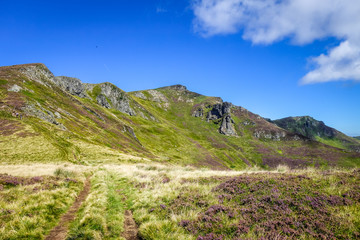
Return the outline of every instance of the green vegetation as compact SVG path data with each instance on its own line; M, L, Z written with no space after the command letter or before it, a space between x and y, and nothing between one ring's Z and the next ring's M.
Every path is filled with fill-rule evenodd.
M124 212L130 209L138 226L139 235L143 240L158 239L262 239L271 239L275 237L279 239L358 239L360 231L360 197L359 193L360 179L360 170L341 170L323 171L312 168L294 171L285 166L280 166L276 170L269 172L253 168L245 171L217 171L170 165L150 164L132 164L130 165L106 165L93 167L77 166L35 165L37 171L30 177L0 174L0 211L0 239L42 239L57 223L64 212L69 208L82 188L85 176L91 176L91 190L76 215L75 220L70 223L67 239L122 239L126 226ZM22 173L25 166L2 166L2 171L12 173L16 170ZM49 175L38 176L37 173L48 173L54 171ZM65 176L76 176L69 179Z
M131 190L127 184L127 180L114 173L104 169L99 169L91 179L92 185L91 193L83 204L78 214L77 218L70 227L70 232L67 239L118 239L123 231L124 213L125 209L130 205L132 201L129 197Z
M8 83L8 81L3 79L0 79L0 85L4 85Z
M95 99L101 92L101 85L94 85L91 91L86 92L92 98L84 98L64 92L43 75L36 81L29 79L26 75L19 74L18 67L0 68L0 78L11 84L17 84L23 87L23 91L11 94L0 84L1 99L6 107L0 111L0 120L8 122L0 124L0 158L2 163L50 162L70 162L80 164L114 163L127 162L129 158L145 159L165 163L172 163L200 167L205 166L214 169L227 169L240 170L252 166L259 166L265 169L275 168L279 165L287 165L294 169L308 166L327 167L338 166L351 167L360 166L360 155L348 152L311 142L296 140L287 136L280 139L275 139L283 130L241 107L231 107L231 117L238 136L226 136L218 132L222 119L207 121L206 117L214 105L223 102L220 98L203 96L186 90L178 86L141 91L144 97L136 97L136 93L127 93L117 89L120 93L119 105L125 99L136 115L131 116L118 110L101 107ZM191 115L199 108L203 108L203 115L197 118ZM38 67L38 71L51 72L43 65L33 65ZM340 142L319 140L333 146ZM356 144L351 146L356 150ZM115 90L116 86L110 84Z
M73 202L76 195L82 187L82 183L79 178L75 179L69 179L60 177L56 178L52 176L18 177L4 174L0 174L0 239L42 239L56 224L61 215L68 209Z

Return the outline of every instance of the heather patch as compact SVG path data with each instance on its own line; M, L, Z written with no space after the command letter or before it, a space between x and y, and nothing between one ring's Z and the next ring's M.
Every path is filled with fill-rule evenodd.
M184 199L180 201L174 201L174 206L183 208L202 208L196 219L182 219L178 224L199 240L212 239L305 239L359 239L360 228L356 220L350 220L359 215L358 210L349 211L346 218L340 214L344 209L359 209L360 201L359 195L360 171L357 170L349 173L323 174L317 176L280 174L273 173L269 174L245 174L225 181L212 189L212 193L217 199L218 203L210 205L205 203L200 205L196 198Z

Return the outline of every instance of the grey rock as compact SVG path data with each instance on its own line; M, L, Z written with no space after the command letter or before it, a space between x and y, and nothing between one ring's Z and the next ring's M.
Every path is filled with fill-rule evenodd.
M177 85L168 86L170 87L166 87L164 88L168 88L178 91L187 91L187 90L186 86L181 85L179 84L175 84Z
M241 123L245 126L254 126L257 124L255 122L248 120L246 120Z
M220 119L221 118L223 114L222 109L222 104L217 104L213 105L211 110L207 113L207 121Z
M121 112L129 114L131 116L136 115L135 111L131 108L129 98L126 93L112 84L110 83L102 83L101 85L100 83L101 93L104 95L110 100L113 107Z
M15 84L13 86L8 89L8 91L14 92L18 92L22 90L23 89L19 86Z
M219 132L222 134L229 136L237 136L236 130L235 129L233 125L234 121L232 119L230 115L227 115L223 117L221 125L219 129Z
M146 91L152 96L152 101L161 103L163 102L167 103L168 101L168 99L160 92L156 90L150 90Z
M256 130L253 135L254 135L254 137L261 139L265 139L279 141L287 136L285 131L278 131L274 132L263 130ZM297 139L293 138L295 139L293 140L299 140Z
M58 111L64 114L65 114L70 117L75 118L72 114L67 111L64 110L60 108L57 108L57 112Z
M192 116L197 117L203 117L204 113L203 110L204 112L203 108L200 107L198 108L193 112Z
M233 106L232 104L228 102L226 102L222 103L215 104L212 106L210 106L211 109L211 107L213 108L208 112L207 117L207 121L220 119L221 118L226 114L230 114L231 112L231 107ZM207 108L209 108L208 105Z
M129 133L135 140L141 144L137 137L136 136L136 135L132 127L125 125L124 126L124 131Z
M19 71L31 80L35 81L41 84L51 88L51 82L55 83L53 82L55 81L54 76L46 67L46 66L42 64L37 64L39 65L30 65L22 67Z
M105 121L105 119L99 114L97 112L86 106L83 106L83 108L97 117L101 120Z
M222 113L225 114L230 114L231 112L231 107L233 106L232 103L226 102L225 101L222 105Z
M56 119L57 117L58 119L62 118L60 113L59 112L55 112L54 114Z
M207 118L206 116L207 122L208 122L212 120L216 120L221 119L221 124L219 128L219 132L222 134L229 136L237 136L237 133L234 126L234 122L232 118L231 117L231 109L233 106L231 103L227 102L221 102L223 103L218 103L211 106L207 106L207 108L211 108L211 109L207 114Z
M57 121L56 122L55 116L52 112L44 108L38 103L37 104L38 107L37 107L33 104L26 104L22 109L22 110L26 115L36 117L52 124L56 125L63 130L66 130L66 127L62 124Z
M135 94L133 95L144 100L147 100L147 97L141 92L136 92L132 93Z
M96 99L98 104L106 108L110 109L111 107L111 106L107 100L105 96L106 95L100 94L96 97Z
M65 91L66 91L73 95L83 98L88 98L84 85L79 79L75 78L62 76L59 76L54 78L54 83L58 86Z

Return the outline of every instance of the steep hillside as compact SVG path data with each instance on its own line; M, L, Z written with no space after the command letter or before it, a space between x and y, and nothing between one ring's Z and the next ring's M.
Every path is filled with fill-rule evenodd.
M280 127L285 129L291 132L303 135L311 139L316 140L329 145L332 146L348 150L360 152L360 142L352 137L347 136L339 131L324 124L324 122L320 121L308 116L303 116L301 117L290 117L272 121L270 122L274 123Z
M76 163L111 162L120 162L129 159L133 161L155 161L197 166L206 166L217 169L240 169L250 166L275 167L281 164L293 167L338 165L345 166L360 166L360 155L356 153L347 153L338 148L317 142L300 134L290 132L241 107L225 102L221 98L204 96L190 91L184 86L179 85L127 93L110 83L90 84L83 83L79 79L61 76L56 78L43 64L28 64L0 68L0 158L3 163L19 162L70 161Z
M360 136L356 136L358 137L354 137L355 139L360 140Z

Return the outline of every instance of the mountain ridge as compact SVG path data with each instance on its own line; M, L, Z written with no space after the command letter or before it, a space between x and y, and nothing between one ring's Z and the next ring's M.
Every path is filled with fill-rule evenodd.
M42 161L41 159L50 158L56 161L88 162L101 161L123 161L123 153L139 159L197 166L206 166L216 169L242 169L249 166L258 165L265 168L271 168L281 164L295 168L309 166L325 166L330 165L357 166L360 158L356 153L347 153L340 149L321 143L302 135L288 131L243 108L224 101L218 97L209 97L190 91L183 85L174 85L154 89L126 92L111 83L87 84L79 79L61 76L56 78L44 64L25 64L0 68L0 97L1 101L0 118L3 124L0 128L1 138L1 157L7 161ZM23 150L15 144L22 145L21 141L30 143ZM10 140L14 142L13 147L5 142ZM25 153L31 151L30 155Z
M276 120L271 120L270 122L274 123L280 127L294 133L301 134L311 139L319 141L332 146L347 150L360 152L360 142L354 139L335 129L328 126L322 121L317 120L312 117L308 116L299 116L295 117L289 117Z

